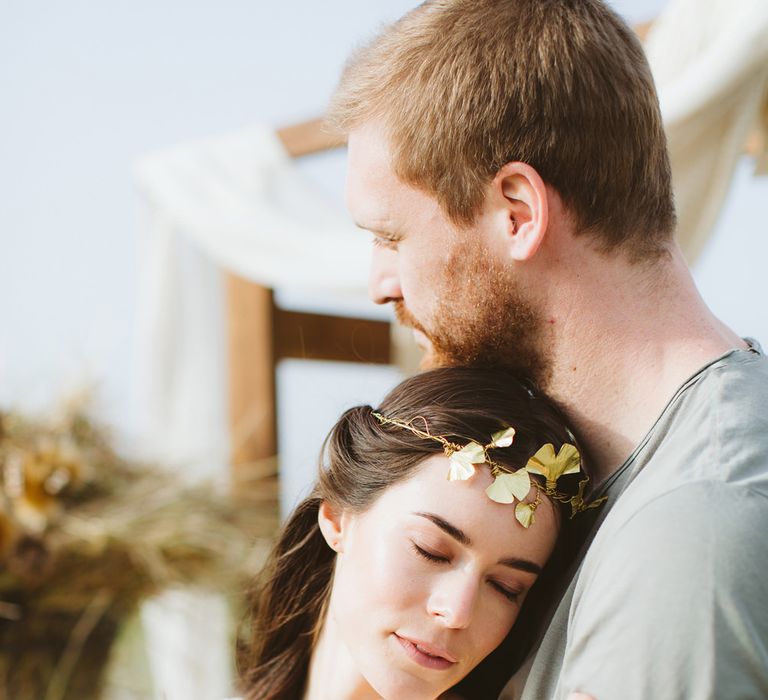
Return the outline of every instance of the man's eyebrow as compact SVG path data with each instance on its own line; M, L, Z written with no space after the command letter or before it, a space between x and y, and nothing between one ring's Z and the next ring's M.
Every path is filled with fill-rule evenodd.
M416 512L415 515L429 520L446 533L465 546L471 546L471 540L462 530L448 522L444 519L437 515L432 513Z
M371 222L367 224L354 220L353 221L354 225L361 230L371 233L392 236L396 235L395 228L390 221L382 221Z
M364 231L369 232L383 232L384 228L379 225L365 224L360 222L354 221L354 225L358 228Z
M457 541L466 546L471 546L471 540L462 530L436 514L423 512L416 512L414 514L430 521ZM500 559L498 564L511 568L537 575L541 573L542 567L538 564L529 560L515 557Z

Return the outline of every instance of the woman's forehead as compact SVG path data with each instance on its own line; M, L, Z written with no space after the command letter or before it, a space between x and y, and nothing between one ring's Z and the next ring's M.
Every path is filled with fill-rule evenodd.
M491 554L498 552L500 557L510 555L510 548L536 552L543 548L547 557L560 528L552 504L545 497L536 511L536 520L530 528L523 528L515 517L515 505L495 503L485 492L494 480L486 466L478 466L473 476L463 481L449 481L447 477L449 462L444 454L436 454L426 458L410 477L389 487L366 513L371 517L384 519L396 528L408 523L434 528L434 520L423 516L427 514L441 519L465 535L470 547Z

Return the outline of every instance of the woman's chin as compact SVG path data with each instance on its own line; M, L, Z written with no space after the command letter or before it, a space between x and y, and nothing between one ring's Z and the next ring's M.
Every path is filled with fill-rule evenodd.
M440 673L432 669L422 668L408 656L396 636L392 634L390 640L395 649L395 653L391 663L387 664L377 663L375 670L369 674L364 674L369 685L383 700L434 700L442 695L447 689L456 683L458 679L446 680L441 683L438 677L429 677Z
M444 691L443 689L436 689L425 684L416 683L405 681L401 682L395 679L388 679L375 685L370 684L376 695L384 700L435 700L441 696Z

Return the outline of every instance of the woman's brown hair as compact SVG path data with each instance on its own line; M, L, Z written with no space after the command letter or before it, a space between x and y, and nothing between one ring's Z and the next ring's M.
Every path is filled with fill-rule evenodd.
M442 452L442 445L395 426L379 424L370 406L358 406L345 412L333 427L323 447L318 480L312 494L299 505L287 521L252 596L251 629L239 659L244 696L249 700L297 700L303 695L314 642L322 626L333 575L335 553L323 539L316 519L322 501L360 513L370 506L386 488L408 477L428 456ZM554 405L513 375L501 371L472 368L442 368L407 378L387 395L376 412L403 420L424 419L432 433L461 444L471 441L487 444L491 434L508 425L516 429L513 446L489 452L495 462L518 469L545 443L552 442L557 450L563 443L575 440ZM455 689L458 693L473 700L495 697L502 685L529 650L536 634L534 616L528 613L525 634L515 634L511 650L503 643L504 653L482 664ZM565 527L561 527L560 544L522 609L527 610L550 584L555 567L559 573L566 564L562 544ZM575 493L576 479L560 479L558 489Z

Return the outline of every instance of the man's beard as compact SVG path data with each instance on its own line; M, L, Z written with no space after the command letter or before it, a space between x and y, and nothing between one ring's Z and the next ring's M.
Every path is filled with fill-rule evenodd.
M541 387L547 383L548 365L544 348L541 318L507 270L489 254L462 244L452 252L442 282L436 283L438 299L432 319L426 323L419 322L401 301L395 302L395 312L399 323L424 333L431 345L422 362L422 368L445 366L475 366L504 368L531 378Z

